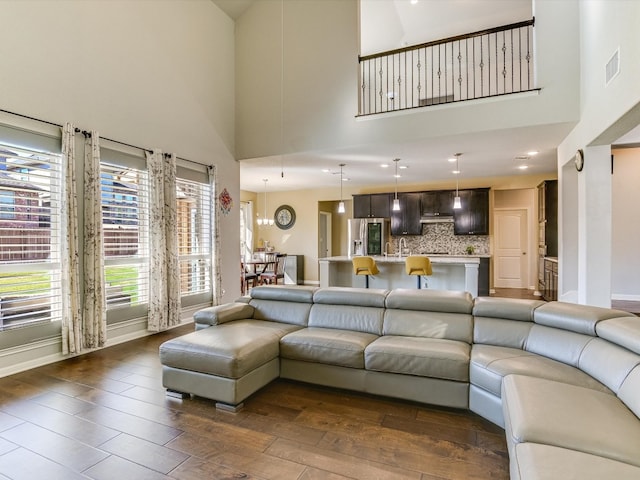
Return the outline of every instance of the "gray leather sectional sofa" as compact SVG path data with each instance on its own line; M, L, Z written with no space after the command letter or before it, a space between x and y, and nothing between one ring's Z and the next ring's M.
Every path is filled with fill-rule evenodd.
M237 408L245 398L278 377L458 408L467 408L505 428L512 479L640 479L640 318L621 311L565 303L480 297L473 300L468 293L430 290L387 290L272 286L253 288L249 299L202 310L194 315L196 331L164 343L160 348L164 386L170 391L197 395L216 400L224 408Z

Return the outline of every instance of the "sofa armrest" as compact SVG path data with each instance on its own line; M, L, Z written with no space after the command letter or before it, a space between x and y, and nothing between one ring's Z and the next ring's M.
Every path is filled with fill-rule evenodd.
M248 304L239 302L234 302L205 308L198 311L193 315L196 329L199 329L228 322L233 320L248 319L253 317L254 307Z

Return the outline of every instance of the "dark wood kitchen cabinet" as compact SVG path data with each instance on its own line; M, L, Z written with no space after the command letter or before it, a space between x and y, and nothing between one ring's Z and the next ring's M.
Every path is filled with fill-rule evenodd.
M387 193L382 194L375 194L353 195L353 218L389 218L391 210L391 194Z
M460 190L459 194L461 201L461 209L455 209L453 214L454 220L454 235L488 235L489 231L489 188L480 189Z
M399 193L398 197L400 205L400 211L391 211L391 235L422 235L422 226L420 222L421 210L421 200L422 194L418 192L416 193Z
M447 216L449 217L453 215L453 207L454 195L453 191L445 190L440 191L430 191L422 192L422 217L432 217Z

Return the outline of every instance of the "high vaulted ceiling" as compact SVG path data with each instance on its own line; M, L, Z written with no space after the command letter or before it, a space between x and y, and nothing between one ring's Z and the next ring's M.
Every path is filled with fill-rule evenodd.
M287 191L314 188L335 188L340 183L336 175L339 171L339 164L344 162L344 177L349 179L349 187L372 190L393 184L393 158L401 158L399 165L406 166L398 180L400 187L421 182L454 182L453 165L447 161L456 152L462 153L460 160L461 179L540 174L555 175L557 168L556 146L569 134L574 125L569 123L558 123L506 130L490 131L467 135L434 137L399 143L378 143L374 145L360 145L337 149L296 153L288 155L240 159L240 185L243 190L260 192L264 187L263 179L269 179L269 191ZM391 49L532 18L531 0L452 0L444 1L420 0L415 4L409 0L361 0L361 26L362 54ZM212 0L233 19L239 18L256 0ZM367 29L368 24L386 25L385 29ZM429 38L415 34L418 27L421 32L428 32ZM389 164L392 168L382 168L381 164Z

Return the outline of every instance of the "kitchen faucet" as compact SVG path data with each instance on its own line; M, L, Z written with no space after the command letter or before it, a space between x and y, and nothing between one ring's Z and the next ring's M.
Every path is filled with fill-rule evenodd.
M405 237L401 237L399 241L399 246L398 257L402 258L402 248L404 242L404 244L405 250L407 247L406 243L406 239Z
M385 258L388 256L388 251L387 247L390 247L390 242L387 241L385 244L384 251L383 253Z

